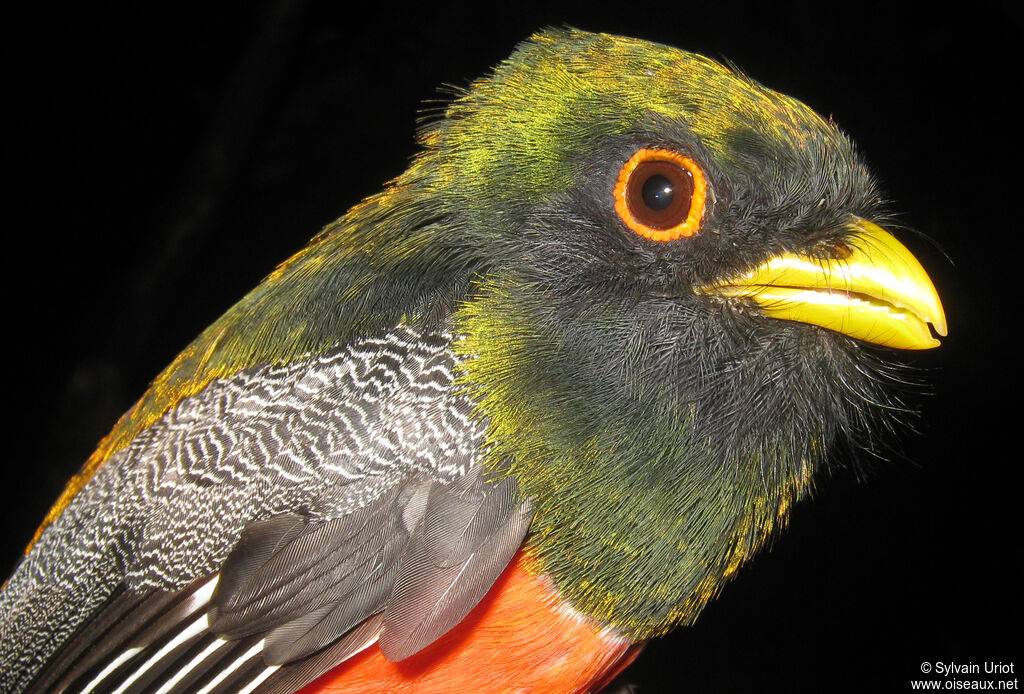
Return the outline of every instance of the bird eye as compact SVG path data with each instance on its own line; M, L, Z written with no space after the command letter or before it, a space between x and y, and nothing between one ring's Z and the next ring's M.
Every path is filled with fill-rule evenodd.
M615 210L630 229L646 238L656 241L670 241L694 235L699 229L703 218L706 194L706 183L701 168L691 159L671 150L643 148L632 156L621 169L614 191Z

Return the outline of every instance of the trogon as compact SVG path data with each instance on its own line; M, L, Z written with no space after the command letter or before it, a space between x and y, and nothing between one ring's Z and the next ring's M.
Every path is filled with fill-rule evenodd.
M916 258L884 228L892 220L876 182L844 133L801 103L705 57L657 44L565 28L538 32L421 127L418 152L405 172L332 223L186 347L110 432L58 500L0 595L0 689L5 692L272 693L597 692L628 664L648 640L694 620L730 577L774 535L838 447L874 449L879 435L897 427L905 366L896 351L936 347L947 326L937 292Z

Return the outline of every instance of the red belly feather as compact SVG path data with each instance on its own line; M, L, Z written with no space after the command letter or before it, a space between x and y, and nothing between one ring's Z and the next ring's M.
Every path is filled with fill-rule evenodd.
M388 662L375 644L303 688L300 694L447 694L454 692L507 694L528 693L546 694L596 692L635 658L643 644L632 644L601 627L560 602L552 581L532 570L530 558L521 553L516 556L485 598L457 627L427 649L399 663Z

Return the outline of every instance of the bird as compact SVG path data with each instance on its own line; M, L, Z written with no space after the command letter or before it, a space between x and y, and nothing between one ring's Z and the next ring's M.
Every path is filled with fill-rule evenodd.
M113 428L59 497L0 593L0 688L5 692L519 692L598 692L628 666L650 640L692 623L741 566L768 544L840 450L875 452L906 420L907 351L936 348L948 329L941 301L923 266L892 233L893 213L859 152L834 121L708 57L637 39L555 27L539 31L422 125L409 168L328 226L188 345Z

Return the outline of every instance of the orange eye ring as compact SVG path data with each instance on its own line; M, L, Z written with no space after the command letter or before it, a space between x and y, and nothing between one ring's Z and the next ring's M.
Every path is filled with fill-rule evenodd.
M706 181L701 168L690 158L668 149L643 148L637 151L621 168L614 190L615 210L624 223L637 234L654 241L664 242L692 236L699 231L703 218L706 199Z

